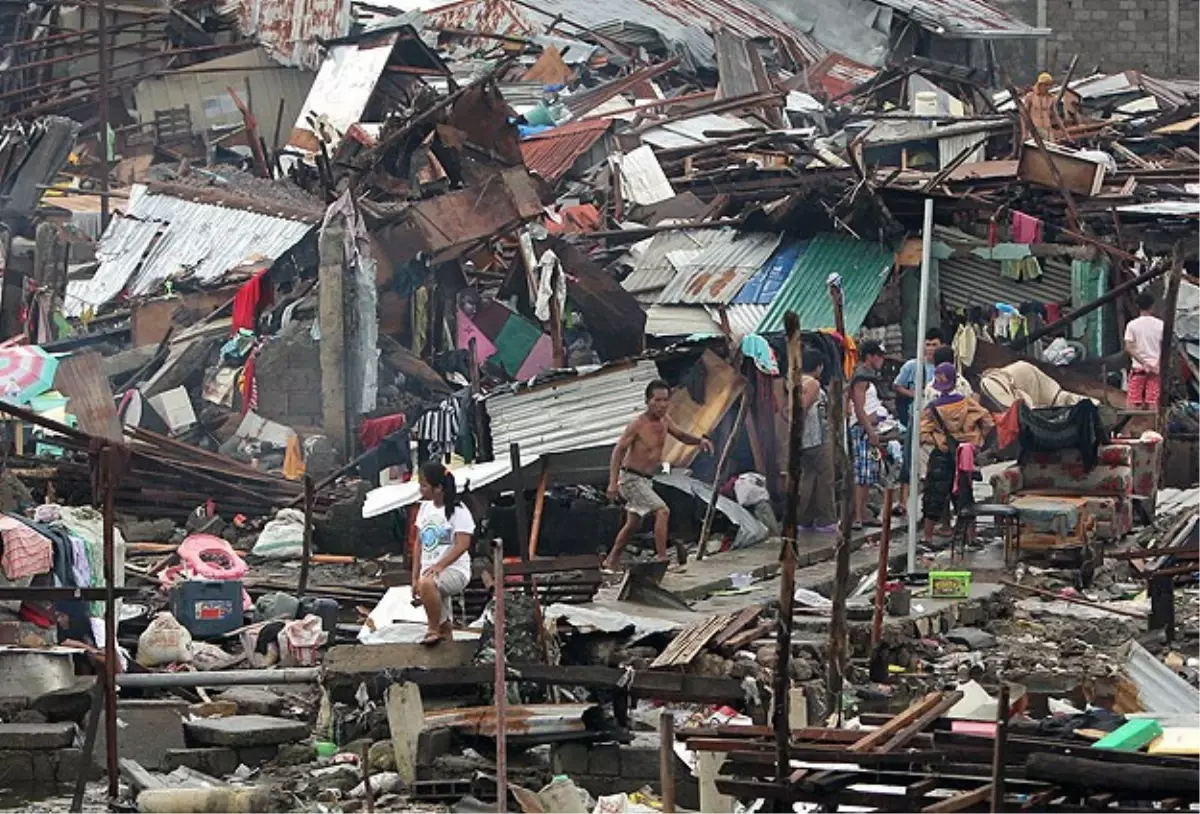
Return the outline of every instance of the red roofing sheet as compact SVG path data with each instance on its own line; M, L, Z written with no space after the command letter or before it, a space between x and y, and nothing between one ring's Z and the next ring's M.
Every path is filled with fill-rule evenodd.
M558 181L606 132L610 123L609 119L597 118L571 122L531 136L521 141L521 152L527 168L549 180Z

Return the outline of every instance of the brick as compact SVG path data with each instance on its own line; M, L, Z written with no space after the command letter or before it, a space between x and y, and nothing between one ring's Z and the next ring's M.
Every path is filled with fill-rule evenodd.
M437 758L450 753L453 747L453 734L449 727L435 727L422 730L418 736L416 762L418 766L432 766Z
M1139 8L1139 0L1119 0L1118 8L1122 10L1131 10Z
M31 753L22 751L0 750L0 764L3 768L3 775L5 784L32 784L35 778L33 757Z
M56 776L59 783L74 782L81 771L87 770L90 779L98 779L104 776L104 771L93 762L90 766L86 766L82 749L72 747L60 750L56 753L57 759Z
M1091 11L1080 9L1082 10L1075 11L1069 19L1068 17L1068 24L1080 21L1089 21L1093 19L1093 15Z
M1106 9L1096 9L1092 11L1092 19L1097 20L1104 20L1108 19L1109 13Z

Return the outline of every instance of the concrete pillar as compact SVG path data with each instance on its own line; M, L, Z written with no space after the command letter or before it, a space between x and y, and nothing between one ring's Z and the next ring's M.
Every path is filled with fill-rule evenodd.
M1037 39L1036 46L1037 64L1035 73L1048 69L1047 62L1047 38L1042 37ZM1046 28L1048 19L1047 0L1037 0L1036 5L1036 27L1041 28Z
M345 314L344 221L340 218L332 218L319 235L319 293L318 314L320 333L321 386L323 429L329 439L342 455L348 458L351 452L346 404Z
M413 681L389 685L386 701L387 718L395 752L396 769L405 783L410 785L416 781L417 754L419 737L424 727L424 717L422 701L419 688Z
M716 784L719 770L726 758L726 753L702 751L696 753L697 763L697 772L699 779L699 795L700 811L706 814L716 814L733 811L734 798L720 793L717 789Z

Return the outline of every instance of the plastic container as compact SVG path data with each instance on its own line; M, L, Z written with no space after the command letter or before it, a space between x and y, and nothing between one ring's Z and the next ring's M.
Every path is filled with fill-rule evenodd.
M934 598L969 598L970 590L972 575L969 571L930 571L929 576L929 597Z
M185 580L173 586L170 593L172 615L196 638L206 638L224 635L242 626L243 622L243 605L242 582L238 580Z

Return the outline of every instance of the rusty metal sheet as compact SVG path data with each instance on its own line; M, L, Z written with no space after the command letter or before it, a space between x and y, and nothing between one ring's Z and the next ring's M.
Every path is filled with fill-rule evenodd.
M773 233L746 233L731 229L722 233L719 239L698 252L682 251L668 254L667 259L679 271L663 291L658 300L660 304L714 304L729 303L741 290L744 285L770 258L780 241L780 235Z
M228 0L217 8L222 16L232 16L239 31L245 36L257 40L278 63L285 65L316 70L322 62L322 51L319 41L335 39L349 34L352 18L352 0Z
M391 262L402 262L422 251L431 256L432 262L443 262L459 256L478 242L540 216L542 208L535 181L524 166L508 168L490 176L477 185L418 202L402 211L399 222L381 230L381 239Z
M507 705L505 712L506 732L511 735L559 735L585 731L584 715L597 706L589 703L576 704L549 704ZM494 706L462 708L427 712L425 716L425 727L448 727L467 734L485 737L495 737L498 712Z
M587 153L605 134L612 122L605 119L586 119L568 123L525 139L520 144L521 153L527 167L548 180L557 181L569 171L578 159Z

